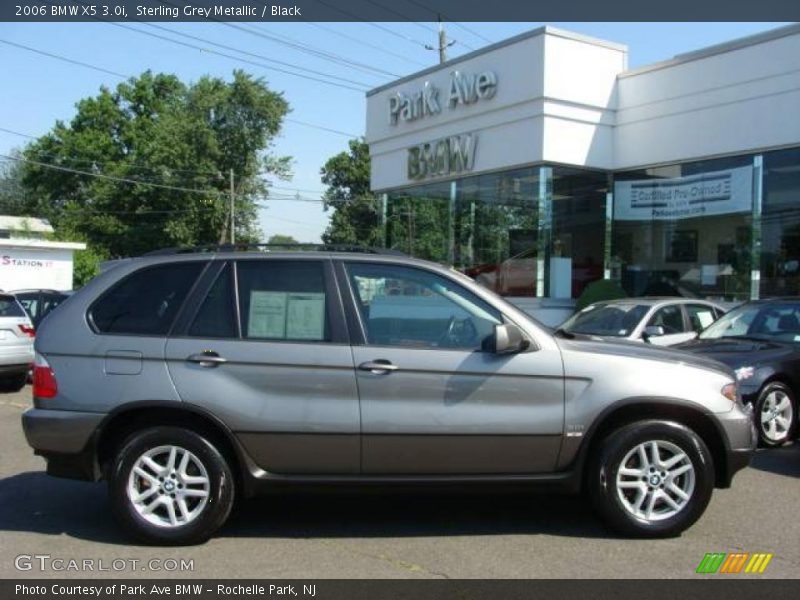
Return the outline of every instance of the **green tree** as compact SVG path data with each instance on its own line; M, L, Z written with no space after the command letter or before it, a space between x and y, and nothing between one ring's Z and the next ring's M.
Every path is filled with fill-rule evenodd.
M324 242L330 244L346 244L372 246L381 246L383 242L383 232L381 222L380 200L370 191L370 161L368 145L361 139L349 140L349 151L340 153L330 158L321 169L322 183L328 186L323 198L325 210L334 209L329 225L322 236Z
M268 240L268 244L278 244L285 245L298 244L298 241L290 235L276 234L271 236Z
M229 172L235 172L236 241L258 241L261 235L257 225L256 199L268 194L263 174L284 178L289 175L290 157L277 157L269 151L289 108L282 94L271 91L263 81L236 70L231 81L207 76L187 85L173 75L147 73L117 86L115 90L102 87L98 95L77 102L77 113L69 124L58 122L50 132L24 148L20 182L25 191L21 210L26 214L47 218L57 231L87 241L95 255L113 257L134 255L161 247L226 242L229 228ZM99 175L158 184L165 187L87 176L70 170L89 171Z

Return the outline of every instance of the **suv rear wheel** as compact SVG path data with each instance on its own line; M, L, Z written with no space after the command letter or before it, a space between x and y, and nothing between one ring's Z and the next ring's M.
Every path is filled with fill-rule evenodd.
M676 535L691 526L703 513L710 499L714 484L714 469L711 454L702 439L690 429L677 423L660 421L641 421L620 428L605 438L589 474L589 490L596 508L614 529L625 534L642 537L662 537Z
M165 544L192 544L204 542L225 522L232 508L234 497L234 483L229 465L217 448L209 441L194 431L181 428L163 426L138 431L129 437L114 458L109 479L109 489L114 513L124 528L136 538L148 543Z

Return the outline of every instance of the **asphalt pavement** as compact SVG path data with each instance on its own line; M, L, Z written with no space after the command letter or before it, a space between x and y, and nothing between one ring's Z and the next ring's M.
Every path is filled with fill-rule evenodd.
M20 415L31 404L29 387L18 394L0 394L0 578L39 577L381 578L720 578L734 575L695 575L695 570L707 552L766 552L775 554L763 575L735 575L740 578L800 578L800 444L758 453L751 467L737 474L732 489L716 490L705 516L679 538L660 540L623 539L606 530L581 498L524 494L433 493L323 494L281 494L242 502L217 536L202 546L179 548L148 547L129 543L111 518L105 485L47 477L43 460L33 455L21 432ZM94 570L75 571L90 565Z

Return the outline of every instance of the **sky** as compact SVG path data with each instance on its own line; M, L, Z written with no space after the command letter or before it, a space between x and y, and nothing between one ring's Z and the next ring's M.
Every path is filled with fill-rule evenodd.
M437 54L423 47L436 41L436 25L432 23L250 23L246 31L218 23L160 23L168 32L133 23L128 30L108 23L0 23L0 39L126 75L136 75L146 70L177 74L183 81L194 81L206 74L230 79L233 69L241 68L265 79L271 89L283 92L292 110L272 150L275 154L293 156L291 180L273 180L275 195L260 212L260 224L265 238L282 233L304 242L318 242L330 218L318 200L324 190L319 170L328 158L347 149L348 138L365 134L365 90L436 64ZM27 138L4 132L3 128L34 136L45 134L57 120L69 121L74 115L76 101L96 94L101 85L112 87L121 81L119 77L0 43L0 58L5 82L0 87L0 155L22 147ZM627 45L630 69L669 58L676 55L777 27L779 23L445 23L448 37L457 41L449 51L450 58L546 24ZM130 29L139 29L211 49L210 41L252 54L237 57L264 63L255 54L347 80L338 82L360 89L342 88L235 60L148 36ZM319 56L320 52L338 55L335 62ZM191 35L204 41L178 37L174 32ZM333 131L312 127L296 121L313 124ZM215 50L235 55L214 45ZM291 200L299 195L304 201Z

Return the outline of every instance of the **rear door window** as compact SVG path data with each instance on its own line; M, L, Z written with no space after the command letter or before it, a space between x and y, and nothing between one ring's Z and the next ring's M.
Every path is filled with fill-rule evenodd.
M99 332L104 333L164 336L168 331L186 297L206 263L199 261L193 261L161 265L142 269L130 275L114 286L92 305L90 312L91 321Z
M682 311L680 305L668 305L657 310L648 323L648 326L658 326L662 327L665 335L683 333L685 330Z
M242 260L237 263L237 276L242 338L255 339L318 342L330 341L328 296L326 292L323 265L321 261L294 260L290 261L266 260Z
M235 309L233 287L232 269L230 265L226 265L207 294L189 330L188 334L193 337L220 338L238 338Z
M692 331L698 333L706 328L716 320L715 312L713 307L697 304L689 304L685 306Z

